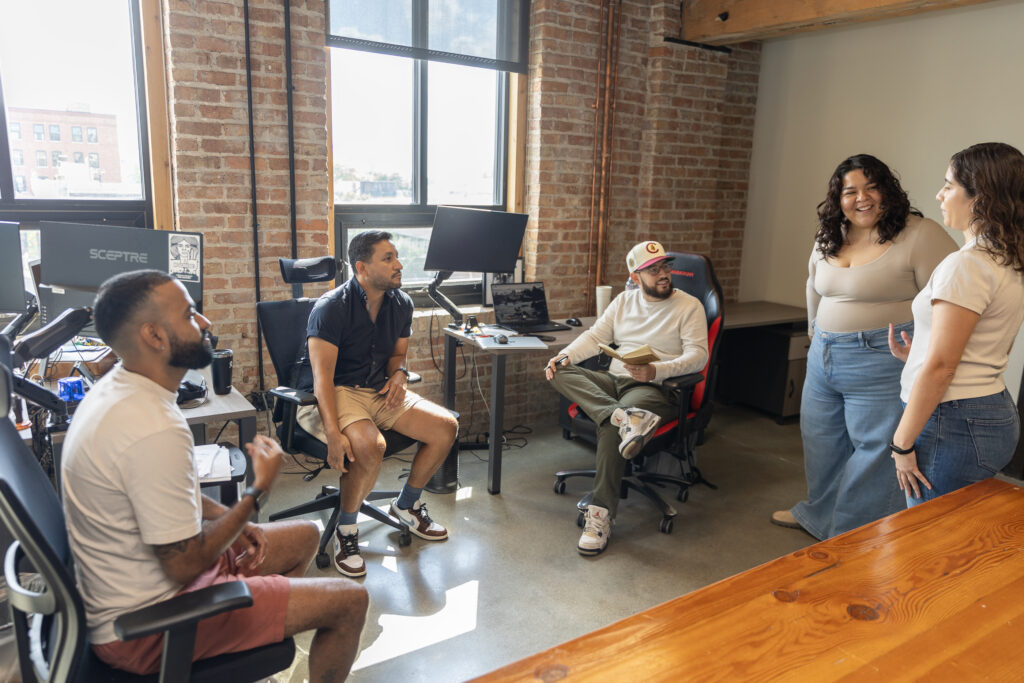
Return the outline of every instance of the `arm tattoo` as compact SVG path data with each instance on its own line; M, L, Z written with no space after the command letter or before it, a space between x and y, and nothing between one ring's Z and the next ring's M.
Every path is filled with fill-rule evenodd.
M200 531L202 532L191 538L169 544L153 546L155 555L162 561L170 560L187 551L192 543L197 542L202 545L204 538L204 531Z

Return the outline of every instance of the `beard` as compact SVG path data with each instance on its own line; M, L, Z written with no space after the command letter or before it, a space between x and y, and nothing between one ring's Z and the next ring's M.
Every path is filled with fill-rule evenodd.
M398 278L391 276L379 276L370 279L370 285L381 291L385 291L399 289L402 285L400 274Z
M656 282L655 287L649 287L643 279L640 279L640 283L643 293L650 297L663 300L670 297L674 289L670 277L668 284L668 288L663 292L658 291Z
M209 341L209 332L204 332L202 338L194 343L184 342L171 332L169 341L170 349L169 365L173 367L195 370L208 366L212 362L213 356L213 348Z

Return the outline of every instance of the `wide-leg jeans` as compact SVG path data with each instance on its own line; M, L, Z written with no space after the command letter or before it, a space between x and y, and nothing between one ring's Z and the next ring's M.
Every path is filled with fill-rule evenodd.
M899 490L888 446L902 414L903 406L899 394L903 363L892 356L888 348L888 328L881 328L862 332L834 333L815 329L808 355L808 365L802 397L800 418L808 499L792 507L792 513L801 526L818 539L825 539L865 524L902 509L905 505L903 493ZM913 332L913 322L896 325L897 339L902 331Z
M1013 456L1020 434L1019 416L1015 403L1006 388L1000 393L981 397L948 401L938 404L915 443L916 456L919 469L932 486L930 490L920 485L921 498L912 498L912 491L906 495L907 507L912 506L993 476L1009 463Z

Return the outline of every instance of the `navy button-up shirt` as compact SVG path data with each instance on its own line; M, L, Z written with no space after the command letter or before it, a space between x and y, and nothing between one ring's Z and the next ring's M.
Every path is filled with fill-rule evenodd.
M367 295L354 276L342 285L320 297L311 311L307 326L307 337L319 337L339 348L334 377L335 386L365 387L380 390L387 381L387 365L398 339L410 336L414 306L410 297L399 289L387 291L375 322L371 320L367 306ZM299 372L298 388L312 392L313 382L307 344Z

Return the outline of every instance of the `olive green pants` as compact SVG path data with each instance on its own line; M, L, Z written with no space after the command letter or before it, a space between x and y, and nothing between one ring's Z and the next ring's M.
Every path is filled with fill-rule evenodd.
M612 517L616 513L626 461L619 452L619 428L608 421L616 409L640 408L658 414L663 421L675 418L678 412L676 399L671 392L666 392L660 385L639 382L630 378L570 365L556 371L551 383L553 388L568 399L575 402L597 426L596 472L593 494L593 503L609 510Z

